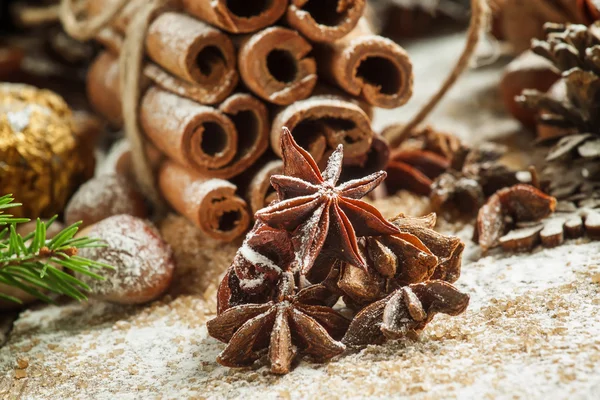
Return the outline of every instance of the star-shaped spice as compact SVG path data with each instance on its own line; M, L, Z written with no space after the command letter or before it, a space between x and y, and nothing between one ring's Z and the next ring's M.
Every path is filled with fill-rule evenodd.
M386 221L379 211L371 205L359 200L378 186L387 176L383 171L336 186L341 172L343 156L343 146L339 146L330 157L326 168L322 174L312 156L295 142L289 130L284 128L281 143L284 165L284 175L272 176L271 181L279 196L279 202L255 213L257 219L276 229L281 229L291 232L295 256L295 268L301 270L305 275L311 269L318 255L325 252L359 267L366 268L366 264L358 249L357 236L377 236L398 233L398 228Z
M452 285L443 281L436 280L402 287L383 299L373 303L365 308L356 315L342 341L345 345L354 346L361 346L369 344L381 344L387 339L398 339L406 336L409 332L422 330L433 318L437 312L455 316L465 311L469 302L469 296L460 292Z
M540 221L553 213L557 203L555 198L547 195L533 186L524 184L519 184L502 189L489 198L485 205L479 210L475 233L475 239L485 252L486 251L500 244L500 240L511 226L519 223ZM514 250L531 247L531 243L526 240L510 244Z
M271 373L284 374L289 372L293 361L297 354L306 354L319 361L327 360L343 352L346 348L339 340L345 334L350 321L330 307L322 305L326 301L328 291L319 285L314 285L295 293L294 278L292 272L284 272L281 277L277 299L263 304L245 304L230 308L206 324L210 335L228 344L217 360L221 365L232 367L248 366L261 357L263 350L268 349L268 356L271 366Z
M424 282L433 279L439 279L451 282L456 281L460 275L461 255L465 245L459 238L440 234L432 229L437 219L434 214L419 218L407 217L401 214L390 221L402 231L398 234L379 237L361 239L360 247L368 263L367 272L350 264L344 264L340 273L338 285L345 295L344 300L351 305L359 305L379 300L395 290L406 285Z

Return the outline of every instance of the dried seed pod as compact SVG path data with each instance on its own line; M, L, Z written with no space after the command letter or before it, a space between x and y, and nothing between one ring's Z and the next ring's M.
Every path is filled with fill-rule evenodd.
M259 350L267 349L272 373L283 374L290 372L292 360L299 354L307 355L318 361L325 361L345 351L345 346L338 341L345 333L350 321L330 307L318 304L320 295L313 295L315 291L322 293L321 288L317 285L297 291L292 273L284 272L278 286L278 293L272 301L260 304L245 304L226 309L206 325L211 336L228 344L216 360L222 365L232 367L250 366L260 355Z
M484 250L487 250L498 245L501 237L504 235L511 223L530 222L538 221L548 216L553 213L556 207L556 199L545 194L532 186L523 184L519 184L508 188L502 189L492 196L480 210L478 215L476 228L477 232L477 241Z
M437 313L444 313L450 315L459 315L465 311L469 303L469 296L460 292L449 283L441 281L431 281L402 287L385 298L366 307L356 315L342 341L347 346L360 346L383 343L386 339L398 339L404 337L412 331L420 331L430 322Z

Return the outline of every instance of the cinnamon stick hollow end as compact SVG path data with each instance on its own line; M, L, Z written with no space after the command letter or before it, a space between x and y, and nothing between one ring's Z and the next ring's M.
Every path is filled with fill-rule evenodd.
M221 112L211 107L203 106L195 102L157 88L153 86L147 90L142 99L140 110L140 121L145 133L157 148L181 164L185 164L201 172L211 168L220 168L232 161L237 151L238 136L236 128L232 121Z
M355 27L365 11L366 4L366 0L291 0L286 15L286 19L288 24L310 40L317 42L332 42L345 36Z
M170 161L166 161L160 167L158 179L161 192L166 200L173 208L191 221L197 226L208 236L215 239L227 242L231 241L243 234L248 228L250 220L246 202L235 194L237 187L230 182L219 179L208 179L192 172L188 169Z
M338 54L334 55L333 78L339 86L353 95L362 96L369 104L384 108L396 108L406 103L412 95L413 87L413 79L412 64L406 51L396 43L384 37L373 35L367 35L355 38Z
M283 170L283 162L280 160L274 160L268 162L257 171L252 178L248 186L246 197L248 199L252 212L255 213L259 210L269 205L273 201L277 199L277 193L271 184L270 179L273 175L282 174Z
M146 49L149 56L152 60L174 75L191 83L211 87L219 87L237 83L236 56L234 45L226 34L204 23L184 14L173 12L165 12L156 18L149 27L146 39Z
M368 152L363 155L356 157L344 157L344 168L341 176L340 181L344 182L374 173L379 171L386 170L389 162L391 153L390 148L386 139L376 133L373 138L371 147Z
M238 138L237 151L233 159L225 167L210 170L211 175L225 179L238 175L255 163L268 147L269 142L270 124L270 120L267 108L262 102L249 94L238 93L229 97L220 105L219 110L228 116L236 128Z
M315 59L307 56L312 49L311 45L295 31L280 27L269 27L243 40L239 50L239 70L243 81L250 90L260 97L272 103L280 105L287 105L299 100L307 98L313 91L317 82L317 71Z
M284 14L288 4L288 0L182 0L183 8L190 14L196 17L231 33L248 33L256 31L273 24Z
M370 119L360 106L341 97L328 95L318 95L296 103L281 110L275 117L271 132L271 145L275 153L281 157L280 140L283 127L287 127L292 133L297 142L311 153L317 162L323 158L326 148L335 149L339 144L343 144L345 157L356 157L366 154L370 149L374 134L371 127Z

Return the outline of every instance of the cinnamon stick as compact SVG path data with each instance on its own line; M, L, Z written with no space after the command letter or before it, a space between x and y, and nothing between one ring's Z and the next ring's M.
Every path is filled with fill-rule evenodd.
M190 14L215 26L232 33L247 33L254 32L273 24L285 13L288 4L288 0L182 0L181 2L184 9Z
M343 38L332 43L323 43L315 46L315 56L318 63L320 76L351 94L356 96L360 96L371 105L386 108L395 108L406 103L412 94L413 80L412 65L408 55L404 49L389 39L372 34L367 21L363 18L352 32Z
M204 23L184 14L172 12L165 12L157 17L148 28L146 39L146 50L149 57L168 72L191 83L216 87L224 85L229 85L237 79L235 48L228 35Z
M390 159L390 149L387 140L378 134L375 134L372 141L371 147L368 152L363 155L355 157L344 157L344 168L339 181L343 182L362 177L379 171L386 170Z
M283 127L287 127L293 134L297 142L311 153L317 162L321 160L328 149L334 149L340 144L344 144L344 155L351 158L363 155L369 151L374 135L369 117L359 105L345 97L334 95L323 95L311 97L284 108L279 109L274 119L271 131L271 146L275 153L281 157L280 138Z
M113 127L118 128L123 125L123 121L119 79L119 70L117 58L112 54L108 52L101 52L89 67L86 86L88 100L93 109L107 120Z
M145 49L152 62L147 62L143 69L144 75L158 85L165 89L203 104L215 104L221 102L232 93L240 79L236 67L236 55L235 48L228 35L202 22L183 14L174 12L166 12L156 17L150 25L145 40ZM116 29L106 28L97 35L96 40L102 44L110 51L117 55L121 52L123 37Z
M293 28L312 41L319 42L331 42L340 39L353 30L362 16L365 10L366 4L366 0L291 0L286 15L286 22Z
M254 34L240 39L238 64L241 77L245 85L258 96L272 103L279 105L288 105L296 101L307 98L312 93L317 81L315 60L307 55L312 51L311 45L295 31L280 27L270 27Z
M209 169L208 174L212 176L227 179L238 175L254 164L267 149L269 144L269 138L271 123L267 108L262 102L249 94L237 93L227 99L220 105L219 110L228 116L235 126L238 136L237 152L232 160L226 165L217 169Z
M277 194L271 184L270 179L273 175L281 174L283 171L283 162L279 159L274 159L272 153L269 157L264 157L246 172L234 179L234 183L236 183L241 192L244 193L244 197L248 203L253 214L259 210L267 206L273 201L277 199Z
M201 171L223 167L233 160L237 150L238 136L235 126L231 120L221 112L211 107L205 106L155 87L150 87L142 97L140 108L140 123L146 135L158 149L181 164Z
M185 168L171 161L165 161L160 168L158 178L160 191L169 204L177 211L195 224L208 236L221 241L231 241L243 234L248 228L250 220L246 202L235 194L237 188L232 183L219 179L209 179L196 174Z

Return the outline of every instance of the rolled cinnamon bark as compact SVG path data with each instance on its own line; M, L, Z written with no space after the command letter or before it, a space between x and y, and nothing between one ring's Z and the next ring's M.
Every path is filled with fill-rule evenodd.
M155 87L150 87L142 97L140 108L140 123L146 135L158 149L180 163L201 171L223 167L232 161L237 151L238 135L234 124L228 117L214 108L205 106Z
M340 178L340 182L343 182L362 177L379 171L386 170L390 157L390 149L387 140L377 134L375 134L372 141L371 147L368 152L363 155L356 157L344 157L344 167Z
M223 241L231 241L240 236L247 230L250 220L246 202L235 194L236 186L226 180L205 178L192 172L188 169L170 161L166 161L161 165L158 178L160 191L169 204L177 211L193 222L197 226L207 235L215 239Z
M389 39L371 34L367 21L363 18L352 32L345 37L335 42L315 45L315 55L319 68L319 75L330 82L335 84L352 95L359 96L372 105L384 108L394 108L405 104L412 95L413 80L412 65L408 55L404 49Z
M269 144L269 137L271 125L267 108L263 103L251 95L242 93L237 93L227 99L220 105L219 110L227 115L235 125L238 136L237 151L233 159L226 165L217 169L209 169L208 174L212 176L227 179L238 175L254 164L267 149Z
M232 93L240 79L236 67L236 50L228 35L202 22L183 14L174 12L166 12L156 17L150 25L146 36L145 47L147 54L156 65L150 62L144 66L143 73L156 84L169 91L194 100L202 104L215 104L221 102ZM118 28L106 28L97 35L96 39L114 54L119 55L123 40Z
M295 31L280 27L271 27L239 40L239 57L238 61L240 74L245 85L258 96L272 103L279 105L288 105L296 101L307 98L314 90L317 80L315 59L307 56L312 49L311 45Z
M317 42L332 42L345 36L354 29L360 19L363 15L366 5L366 0L290 0L290 4L287 10L286 17L286 21L288 24L310 40Z
M242 193L244 193L244 197L248 203L253 214L259 210L267 206L273 201L277 199L277 194L270 181L271 176L283 173L283 162L279 159L274 159L272 153L269 157L265 157L255 164L253 167L243 174L235 178L234 181Z
M165 12L157 17L148 28L145 45L148 56L159 65L172 74L188 82L206 87L220 87L225 85L230 86L232 90L237 81L236 58L235 48L228 35L202 22L181 13Z
M182 6L188 13L215 26L232 33L248 33L257 31L274 23L284 14L288 4L288 0L182 0Z
M106 119L113 127L118 128L123 125L122 109L120 92L118 60L114 55L108 52L101 52L90 66L88 71L86 88L88 100L95 111Z
M371 127L371 121L365 112L360 106L344 97L333 95L316 95L279 110L274 119L271 131L271 146L275 153L281 157L280 139L283 127L289 128L297 142L311 153L317 162L322 159L327 148L334 149L340 144L344 144L344 155L351 158L363 155L370 149L374 133Z

